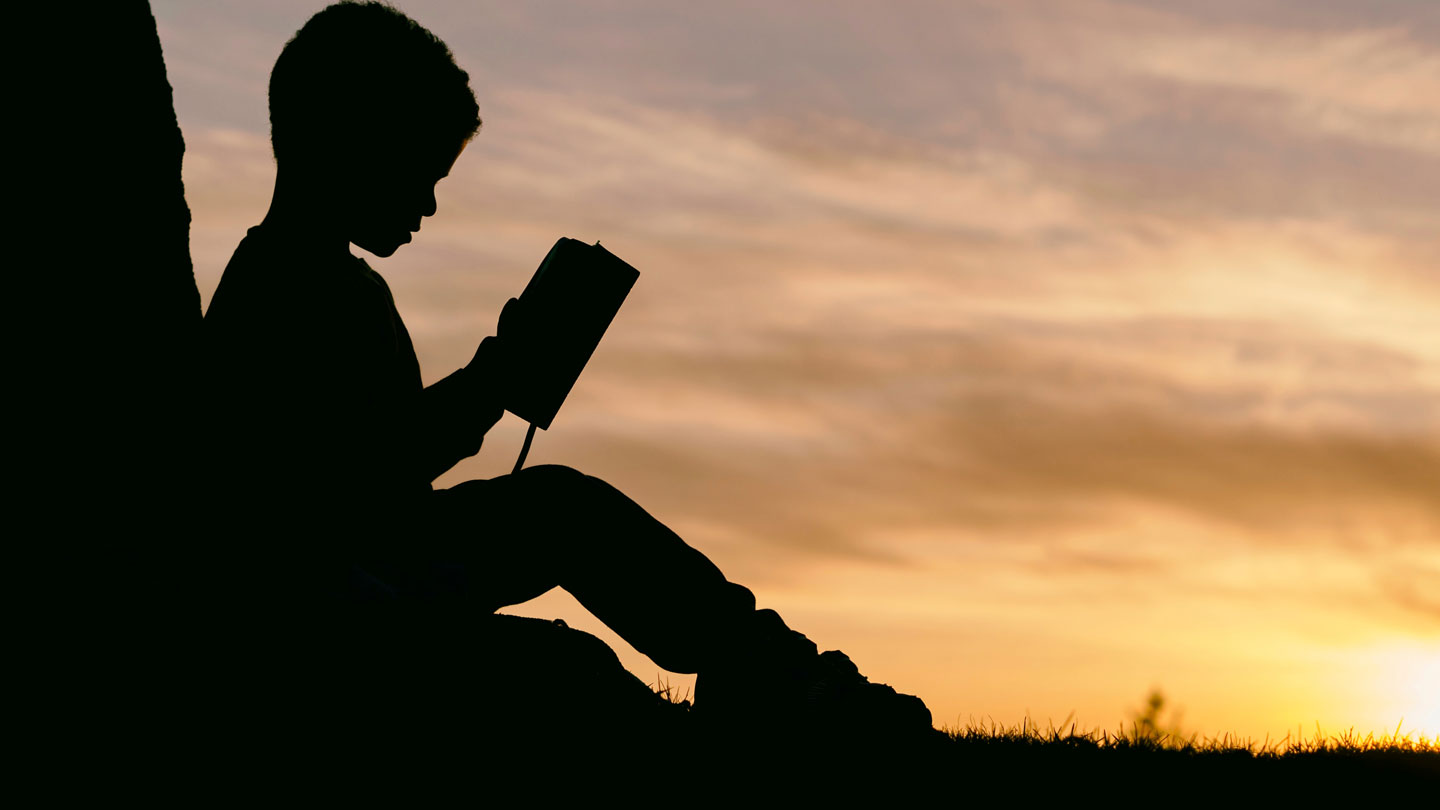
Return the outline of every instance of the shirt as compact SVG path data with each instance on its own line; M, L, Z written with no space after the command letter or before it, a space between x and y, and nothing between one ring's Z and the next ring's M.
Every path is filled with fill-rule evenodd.
M257 520L341 542L372 542L394 533L396 521L406 520L435 477L478 450L490 421L479 416L489 398L466 368L424 388L414 346L385 281L362 260L348 254L325 254L299 241L257 226L249 231L228 264L204 319L211 426L207 431L214 483L221 501L237 520L253 525Z

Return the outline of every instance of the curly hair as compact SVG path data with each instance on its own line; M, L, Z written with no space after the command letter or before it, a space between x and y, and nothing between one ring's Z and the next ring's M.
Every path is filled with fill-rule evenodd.
M270 75L269 98L272 146L277 162L334 152L336 146L385 137L459 142L470 139L481 127L478 106L466 72L458 66L445 43L396 8L381 2L351 2L347 0L327 7L311 17L285 45Z

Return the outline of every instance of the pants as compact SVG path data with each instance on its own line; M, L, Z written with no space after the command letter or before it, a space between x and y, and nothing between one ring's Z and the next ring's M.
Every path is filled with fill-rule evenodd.
M486 613L529 600L561 586L615 632L662 667L675 672L701 672L752 644L758 628L784 628L774 612L755 610L755 596L745 587L729 582L713 563L612 485L567 467L545 464L489 480L475 480L432 493L420 519L432 537L444 538L444 552L417 567L412 563L400 570L392 563L380 563L376 575L398 588L401 598L455 602Z

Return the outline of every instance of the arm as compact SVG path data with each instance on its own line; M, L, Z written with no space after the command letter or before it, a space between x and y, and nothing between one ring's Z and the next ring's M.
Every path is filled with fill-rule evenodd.
M481 446L484 434L498 422L504 411L502 403L512 380L513 352L508 348L520 339L523 329L519 300L511 298L502 309L496 335L482 340L470 364L422 390L417 423L426 427L418 445L419 454L415 460L418 471L428 481L432 481L463 459L476 454Z
M424 389L420 394L416 421L423 432L417 443L417 455L414 461L419 475L430 482L463 459L475 455L481 447L485 433L497 423L503 414L493 369L496 338L485 338L471 363Z

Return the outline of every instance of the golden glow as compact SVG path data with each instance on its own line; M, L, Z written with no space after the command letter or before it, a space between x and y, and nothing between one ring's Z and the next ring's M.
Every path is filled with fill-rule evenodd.
M1380 669L1372 686L1378 702L1391 712L1400 714L1396 721L1401 733L1412 732L1440 741L1440 639L1433 639L1427 644L1416 643L1396 645L1380 649L1375 657Z
M1440 733L1440 279L1440 44L1433 29L1360 4L1257 4L956 2L880 6L782 3L760 16L732 17L724 4L688 5L683 20L614 2L604 15L458 12L455 5L408 0L404 9L447 41L474 80L486 125L437 191L439 210L413 244L375 268L387 276L430 381L463 364L558 235L603 240L643 275L530 464L565 463L615 483L825 648L845 649L869 677L924 696L940 724L1075 717L1082 725L1116 727L1158 686L1194 731L1264 739L1326 731ZM154 0L186 146L185 178L197 281L207 301L236 242L263 213L272 178L263 95L271 59L312 8ZM507 419L441 485L508 472L524 429ZM561 593L516 609L600 633L646 681L656 669ZM560 22L574 17L599 28L577 33Z

